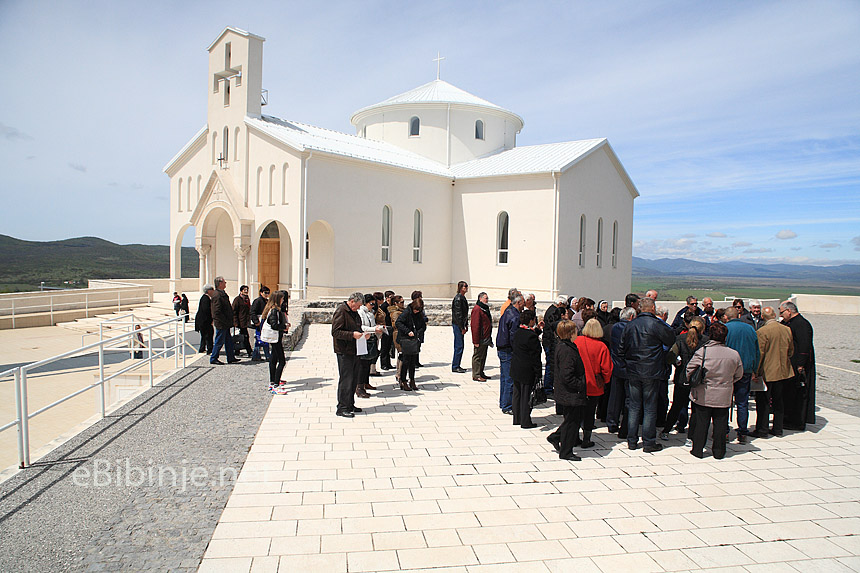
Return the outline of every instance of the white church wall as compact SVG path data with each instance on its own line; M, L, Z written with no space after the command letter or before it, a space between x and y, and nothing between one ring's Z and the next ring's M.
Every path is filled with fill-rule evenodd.
M632 267L632 244L633 198L603 147L561 175L560 188L558 276L558 288L562 293L575 296L587 296L596 300L622 300L629 290ZM580 220L583 213L586 218L586 237L583 266L579 265ZM597 266L597 223L602 217L603 223L602 265ZM614 221L618 222L618 248L615 268L612 264L612 234Z
M488 155L501 149L510 149L515 146L516 132L516 127L504 118L494 114L491 110L481 110L452 108L451 117L451 161L452 165ZM484 125L484 140L479 140L476 136L476 120L481 120Z
M372 290L368 287L389 287L396 291L414 290L415 285L425 286L425 296L447 295L450 288L451 216L452 187L451 180L410 171L380 167L357 161L350 161L315 154L309 162L307 221L325 220L334 230L334 269L333 284L327 285L317 283L311 268L309 282L318 287L328 287L342 293L343 287ZM392 213L391 262L381 261L382 209L389 204ZM422 214L422 231L421 262L412 262L414 212L418 208ZM315 250L312 239L309 250Z
M409 109L390 108L366 118L357 127L357 133L361 135L363 127L367 127L366 138L385 141L443 164L447 164L447 106L438 105L416 105ZM418 117L420 121L419 136L409 136L411 117Z
M548 173L540 176L531 176L459 180L456 185L453 214L454 234L452 249L452 282L466 280L470 285L470 290L474 295L485 290L493 300L506 297L508 289L514 286L525 292L534 292L539 300L550 299L552 286L553 224L553 179ZM509 214L509 251L507 264L499 264L497 258L498 216L503 210Z

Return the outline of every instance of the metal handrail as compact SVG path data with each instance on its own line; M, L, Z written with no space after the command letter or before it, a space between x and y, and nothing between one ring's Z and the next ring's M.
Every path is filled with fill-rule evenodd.
M87 318L91 309L111 308L115 306L119 312L123 305L146 303L151 302L151 287L143 285L133 285L129 284L105 289L88 289L64 291L60 293L46 293L42 291L25 293L15 293L5 296L0 295L0 316L11 316L12 328L16 328L16 317L41 313L49 313L51 317L51 323L54 324L54 313L66 310L84 310ZM63 301L73 297L75 300L67 302ZM25 304L28 300L32 304Z
M29 421L36 416L90 390L100 387L101 393L100 411L103 419L106 413L105 392L105 382L147 364L148 366L150 387L153 387L153 360L173 352L175 368L179 368L181 351L183 369L186 365L186 323L183 315L168 318L156 323L146 325L135 323L133 315L131 324L141 326L136 330L133 325L129 331L110 338L101 338L103 323L100 323L100 341L67 352L0 372L0 378L14 375L16 414L15 420L0 427L1 432L17 426L18 432L19 467L23 468L30 465ZM27 375L29 371L60 360L85 353L97 348L99 361L99 380L31 413L28 406ZM147 350L147 359L134 362L118 371L106 376L104 358L105 350L130 342L131 351ZM154 352L153 343L153 332L163 343L170 334L172 329L173 345ZM148 343L144 342L142 347L134 347L138 336L148 335ZM121 316L103 322L110 322Z

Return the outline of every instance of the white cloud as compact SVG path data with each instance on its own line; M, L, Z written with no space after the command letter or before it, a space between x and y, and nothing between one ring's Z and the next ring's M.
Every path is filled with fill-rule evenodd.
M695 238L697 235L693 233L688 233L681 235L681 238Z
M856 251L860 251L860 236L855 236L855 237L851 239L851 243L856 246L854 246L854 250Z
M87 171L87 167L85 165L73 163L68 163L68 165L71 169L84 173Z
M752 248L742 251L745 253L762 253L773 252L773 249L769 248Z
M32 140L33 138L27 134L20 131L16 128L11 126L8 126L0 122L0 135L7 140L12 141L18 140L21 141Z
M784 229L779 231L776 235L776 239L786 240L795 238L799 235L793 231L788 229Z
M820 248L827 249L837 248L841 246L840 244L836 243L826 243L819 245Z
M740 241L733 243L731 246L735 248L744 247L748 247L752 245L752 243L744 241Z
M708 237L717 238L725 238L728 236L724 233L720 232L712 232L707 234Z

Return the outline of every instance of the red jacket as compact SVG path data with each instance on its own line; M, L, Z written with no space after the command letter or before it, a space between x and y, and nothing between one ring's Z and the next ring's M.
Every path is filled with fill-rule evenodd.
M492 337L492 321L477 303L472 309L470 319L470 326L473 344L477 346L481 341Z
M584 364L587 384L587 396L600 396L604 394L604 383L610 381L613 367L609 351L604 343L598 339L593 339L580 334L574 341ZM602 380L598 382L598 374L602 374Z

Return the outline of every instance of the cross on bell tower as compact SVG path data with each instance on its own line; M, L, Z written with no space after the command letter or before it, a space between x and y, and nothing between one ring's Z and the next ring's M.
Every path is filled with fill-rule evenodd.
M441 62L442 61L446 59L445 57L441 57L440 53L437 50L437 57L432 60L436 62L437 68L437 78L435 79L440 80Z
M208 48L209 56L208 115L210 130L213 126L242 124L245 116L259 117L261 113L262 74L262 45L264 38L227 26Z

